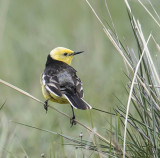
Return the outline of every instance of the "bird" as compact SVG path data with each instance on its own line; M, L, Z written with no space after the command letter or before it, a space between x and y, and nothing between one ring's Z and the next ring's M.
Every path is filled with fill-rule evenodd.
M47 113L48 107L48 102L49 100L60 104L70 104L72 109L72 112L73 116L70 121L71 125L72 126L76 124L75 119L74 109L72 108L84 110L91 109L92 109L92 106L90 105L83 99L84 95L81 79L76 75L77 71L71 66L71 62L75 55L77 55L82 53L85 51L73 51L67 48L61 47L57 47L51 51L47 57L47 61L46 62L44 71L41 76L41 83L42 93L44 97L46 100L44 103L44 107Z

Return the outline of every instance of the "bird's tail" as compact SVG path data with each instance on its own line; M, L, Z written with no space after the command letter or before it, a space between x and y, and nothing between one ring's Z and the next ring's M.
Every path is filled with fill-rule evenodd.
M92 107L85 101L77 95L71 95L65 94L66 99L68 100L71 105L72 106L77 109L83 109L81 110L91 109Z

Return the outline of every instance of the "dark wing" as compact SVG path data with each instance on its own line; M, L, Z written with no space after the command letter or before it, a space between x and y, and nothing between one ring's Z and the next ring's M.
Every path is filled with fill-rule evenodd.
M92 108L87 102L82 99L83 95L84 95L83 90L82 84L81 80L77 77L76 72L72 74L72 78L74 82L74 85L75 93L69 94L71 93L65 93L65 96L69 102L74 108L78 109L87 110L85 109L90 109Z
M58 81L57 76L52 75L54 76L50 75L52 74L47 74L46 76L45 72L42 77L42 81L45 86L46 89L51 93L57 96L61 97L62 95L60 88L59 82Z
M82 98L83 98L84 95L83 90L82 83L80 79L78 78L76 74L75 73L74 77L73 77L76 88L76 92L79 97Z

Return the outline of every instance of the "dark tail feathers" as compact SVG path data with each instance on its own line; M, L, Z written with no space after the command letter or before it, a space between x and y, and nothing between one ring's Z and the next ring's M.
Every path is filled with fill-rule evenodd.
M72 106L77 109L83 109L81 110L91 109L92 107L90 105L77 95L69 95L65 94L66 98L69 102L71 105Z

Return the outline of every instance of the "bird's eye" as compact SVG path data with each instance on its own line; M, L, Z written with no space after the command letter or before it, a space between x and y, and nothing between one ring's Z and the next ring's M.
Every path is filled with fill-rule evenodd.
M67 53L64 53L64 56L67 56Z

